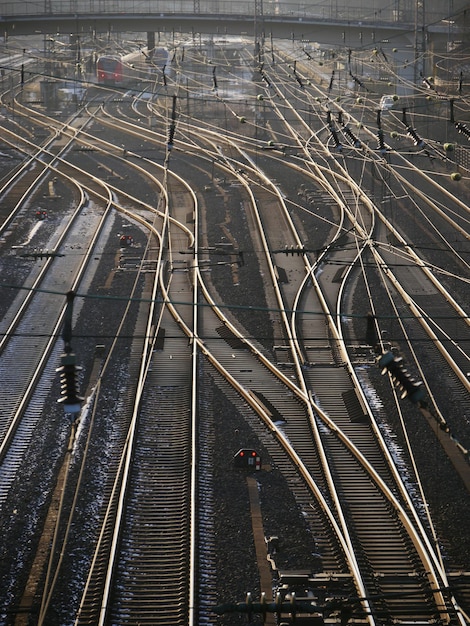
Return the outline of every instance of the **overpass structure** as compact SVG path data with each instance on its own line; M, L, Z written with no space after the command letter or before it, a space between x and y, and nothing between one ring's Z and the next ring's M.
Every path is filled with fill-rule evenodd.
M261 37L270 35L277 38L302 40L351 47L371 47L391 42L408 43L421 51L431 40L435 46L455 39L455 17L465 12L468 0L452 0L448 3L433 0L411 0L320 0L300 3L292 0L254 0L250 1L210 0L42 0L36 1L0 0L0 34L5 38L16 35L39 34L51 35L62 34L88 35L98 33L139 32L231 35ZM448 13L452 5L452 16Z

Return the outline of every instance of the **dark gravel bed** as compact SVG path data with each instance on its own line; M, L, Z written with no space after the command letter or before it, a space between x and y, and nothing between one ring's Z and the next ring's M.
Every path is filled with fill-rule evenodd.
M47 185L42 185L34 198L29 201L21 210L12 227L5 235L0 263L2 273L0 305L0 318L4 316L16 295L18 288L22 286L34 266L44 262L39 258L34 259L31 255L49 248L48 242L66 213L74 208L74 197L69 187L58 181L56 185L56 191L59 199L54 200L47 197ZM39 220L36 214L36 210L47 211L47 218ZM33 237L29 241L29 234L35 229Z
M217 597L216 604L231 602L245 602L246 592L251 592L254 600L259 600L260 594L259 577L252 532L252 524L246 476L254 476L257 482L265 537L278 536L279 548L275 556L276 567L281 570L290 569L315 571L315 541L283 476L272 464L270 456L241 413L218 387L207 373L202 391L212 414L206 417L213 421L214 435L213 462L213 494L217 514L214 521L215 535L214 539L217 586L216 593ZM233 463L233 457L241 448L254 449L262 456L262 471L253 471L236 468ZM229 626L246 622L246 616L228 614L220 619L220 623ZM277 576L273 571L273 585Z
M203 375L202 393L205 407L203 418L212 422L214 441L211 483L216 513L214 520L214 563L216 571L216 603L243 601L249 590L257 600L260 591L259 578L253 541L246 471L234 468L232 457L242 446L259 450L263 460L263 470L254 474L258 484L265 536L279 536L280 548L275 560L279 569L311 569L314 565L315 542L281 472L273 465L266 450L240 411L227 397L206 371ZM26 461L0 521L0 587L9 591L3 606L16 606L28 572L28 563L34 554L49 501L55 471L63 456L68 427L64 422L62 408L55 403L60 393L57 379L50 394L49 408ZM123 399L122 390L128 383L128 349L137 312L137 306L128 325L127 339L118 345L113 364L113 376L94 436L91 454L97 464L87 472L78 515L69 547L69 555L52 606L50 626L63 626L73 622L96 535L95 525L104 484L107 455L106 449L117 435L115 416ZM425 421L413 405L403 402L403 410L428 501L450 570L470 568L470 541L469 496ZM225 204L211 191L204 195L208 210L208 238L210 246L219 242L228 228L238 247L245 252L245 265L239 269L239 284L234 285L230 266L212 269L212 279L223 303L233 306L234 313L249 335L270 349L274 343L259 265L238 192L228 189L229 197ZM106 353L115 332L115 324L124 305L119 297L128 290L134 275L130 273L120 273L106 292L103 287L113 265L118 229L111 236L89 292L109 296L110 300L88 299L74 329L74 348L83 367L79 386L84 387L90 375L96 343L104 344ZM396 437L396 444L404 451L405 445L398 417L393 409L387 381L373 365L368 376L387 410L387 423ZM310 248L317 249L324 243L329 226L312 215L304 214L297 218ZM355 317L353 323L356 337L365 338L366 291L359 281L352 299ZM460 415L468 415L468 408L452 395L452 387L442 380L441 392L457 423ZM20 284L28 271L25 263L14 265L10 258L7 279ZM139 177L128 182L143 201L154 201L153 193L139 185ZM229 626L246 623L246 616L231 615L212 621ZM292 177L286 184L288 196L295 200L300 181ZM13 561L24 567L12 584L11 576ZM51 221L43 229L52 228L56 210L51 208ZM48 471L37 473L37 467L48 467ZM71 481L76 478L77 467L73 467ZM131 145L131 149L142 150L142 145ZM144 236L135 228L136 239ZM178 161L179 157L171 163L176 169ZM250 307L261 309L255 312Z
M404 399L402 407L413 451L447 566L450 571L467 570L470 562L470 522L468 516L470 498L468 493L425 419L413 404ZM263 507L268 507L266 514L266 535L275 534L283 537L295 535L302 525L297 516L295 502L284 511L285 497L283 490L287 489L282 478L274 472L266 479L260 479L260 494L272 492L272 497L263 499ZM398 449L402 462L402 473L408 477L411 465L400 423L394 407L387 378L382 377L378 368L373 365L368 368L368 379L385 407L386 421L383 427L392 432L391 441ZM220 432L233 443L223 465L223 484L228 487L220 489L220 500L227 493L235 493L236 503L244 502L243 508L248 509L246 485L228 465L228 460L236 445L234 438L243 431L237 419L236 425L231 423L234 414L233 410L220 413ZM468 406L461 397L453 393L452 380L443 379L437 365L434 369L430 363L431 374L440 384L438 394L450 422L456 424L456 431L464 438L470 435L468 425ZM363 283L359 280L350 296L353 307L352 323L355 342L366 343L366 322L368 297ZM232 555L236 563L237 547L232 545L239 526L249 529L246 511L241 513L231 500L224 504L224 518L230 515L229 536L217 537L217 542L222 542L221 553ZM327 223L319 224L315 214L296 213L294 217L305 234L308 248L320 248L328 231ZM242 573L241 578L229 567L229 578L236 601L242 601L247 590L247 584ZM286 567L296 569L309 568L305 563L305 553L299 557L297 546L286 544L286 550L291 556ZM228 298L231 289L230 282L220 273L212 273L212 279L223 299ZM382 288L374 276L370 276L372 294L382 294ZM383 307L382 313L385 319L389 317L390 311L385 297L377 296ZM280 518L286 521L284 529L270 530ZM239 623L234 616L224 618L224 623ZM384 327L392 337L395 328L385 323ZM290 183L289 196L294 197L296 187ZM254 436L250 429L244 436L249 442ZM239 216L232 226L242 228ZM221 591L226 602L226 590L223 584ZM226 571L227 567L225 558L220 565ZM222 530L227 530L223 521L219 521ZM423 352L423 360L429 360Z
M413 452L440 543L443 547L447 567L452 571L463 569L468 571L470 560L470 495L462 482L426 420L415 405L405 398L400 404ZM442 369L433 366L432 356L426 355L426 345L417 344L416 349L419 357L426 366L425 370L446 419L458 432L459 436L467 440L470 436L468 402L454 392L452 379L442 375ZM387 377L382 377L378 367L372 365L367 367L369 378L385 409L387 423L395 437L394 442L398 447L407 466L412 467L407 451L401 424L394 405ZM352 294L354 331L359 343L365 343L367 310L363 307L367 300L364 284L359 279ZM391 313L385 297L377 297L378 314L383 315L382 328L389 331L388 336L406 358L404 351L404 343L397 342L393 322L386 320ZM369 272L368 279L372 293L379 295L382 289L375 273Z
M0 623L9 623L2 621L1 614L5 608L18 606L39 541L50 502L58 470L62 462L68 438L69 423L57 401L61 394L59 377L54 371L50 394L44 409L44 420L39 423L15 483L2 510L0 521L0 587L5 590L0 607ZM78 517L69 547L72 560L64 564L58 587L58 603L52 606L51 620L55 611L56 619L48 624L60 626L73 621L73 599L79 597L78 589L84 584L84 563L89 563L96 533L95 522L106 474L106 450L116 433L115 417L122 392L129 380L126 366L138 307L137 303L131 309L128 324L114 354L113 381L108 380L109 390L105 402L106 409L98 413L99 417L92 444L91 456L94 460L84 479L85 488L81 497ZM134 281L135 272L118 272L107 290L103 286L114 266L122 220L118 219L109 237L89 288L89 294L103 296L85 298L83 307L74 326L72 346L77 356L77 363L82 369L79 374L79 390L83 395L90 376L97 344L105 346L105 355L115 335L120 317L127 303L125 296ZM145 236L137 226L131 229L136 241L145 244ZM75 484L77 467L75 464L70 474L70 486ZM80 453L78 449L74 463L80 459ZM13 280L7 272L3 277Z

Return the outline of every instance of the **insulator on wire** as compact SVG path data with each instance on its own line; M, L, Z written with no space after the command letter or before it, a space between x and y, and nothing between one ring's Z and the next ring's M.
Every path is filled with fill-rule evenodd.
M424 86L428 89L434 89L434 88L430 80L426 78L423 78L422 81Z
M454 112L454 99L450 99L449 102L449 122L451 123L455 123Z
M422 381L418 381L410 374L406 368L402 357L396 357L390 350L378 357L378 364L382 369L382 374L389 373L395 386L400 390L402 398L408 397L415 404L421 401L425 397L425 392Z
M409 125L407 119L407 110L408 109L404 108L402 110L402 123L406 126L408 126Z
M77 372L82 369L76 365L76 358L74 353L70 352L62 354L61 358L61 366L56 371L60 373L61 387L61 398L57 401L62 404L63 402L64 412L68 414L75 414L80 411L83 398L78 394L77 385Z
M384 139L384 132L380 127L377 132L378 143L377 148L381 153L385 153L387 150Z
M424 140L420 138L415 129L408 125L407 130L407 134L412 138L415 145L416 146L420 148L424 146Z
M371 313L367 313L367 322L365 338L366 343L374 348L379 344L379 338L376 323L376 317Z
M334 144L336 149L340 152L342 151L343 147L340 141L337 133L334 127L330 126L329 128Z
M173 143L175 131L175 124L171 122L168 135L168 149L171 150L173 146Z
M260 68L260 74L263 80L265 81L268 86L268 87L272 87L272 84L266 74L262 68Z
M298 614L304 613L310 615L309 623L319 626L324 626L324 621L322 616L324 607L318 605L310 598L297 598L295 592L290 593L288 598L283 598L280 592L276 592L273 601L267 601L264 593L261 596L260 601L255 601L249 591L246 595L245 602L237 603L227 603L214 607L214 612L219 615L230 613L238 613L247 615L250 623L253 615L261 615L264 617L268 614L275 614L279 623L283 615L290 615L290 623L295 623L295 619Z
M362 81L356 76L349 72L350 77L351 77L354 82L355 83L362 88L363 88L367 91L369 91L368 89Z
M335 72L333 69L331 76L329 84L328 91L331 91L333 87L334 81Z
M344 134L352 141L353 145L357 148L361 147L361 142L354 134L348 126L345 126L343 129Z
M283 252L287 255L300 255L305 253L306 252L305 248L297 246L289 246L291 247L286 246L282 252Z
M460 122L458 122L454 124L456 128L459 133L463 134L469 138L470 138L470 129L464 124Z
M301 88L305 87L304 86L303 83L301 79L298 75L294 69L294 77Z
M168 141L167 145L169 151L172 149L176 125L176 103L177 97L175 94L173 97L171 120L168 136Z

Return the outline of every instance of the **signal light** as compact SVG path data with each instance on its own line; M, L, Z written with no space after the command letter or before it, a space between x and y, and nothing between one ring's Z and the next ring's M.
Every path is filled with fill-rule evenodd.
M80 410L83 397L78 395L77 386L77 373L81 368L76 366L76 358L74 353L66 353L61 356L61 366L56 371L60 372L62 396L58 401L59 403L63 403L65 413L77 414Z
M402 357L395 357L391 350L378 357L378 365L382 368L382 375L388 371L392 379L395 386L402 392L400 396L403 398L407 397L415 404L421 401L425 397L425 392L422 381L418 381L406 370Z
M257 451L252 449L240 449L233 458L233 463L235 467L248 469L257 471L261 471L261 457Z

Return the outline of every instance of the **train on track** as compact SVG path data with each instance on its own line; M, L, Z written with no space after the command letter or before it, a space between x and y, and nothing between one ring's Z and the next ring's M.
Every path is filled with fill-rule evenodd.
M155 48L150 54L145 48L122 56L113 54L105 54L98 57L96 63L96 76L98 84L110 86L129 86L137 80L143 80L155 77L156 72L165 75L169 74L170 60L170 56L167 48Z

